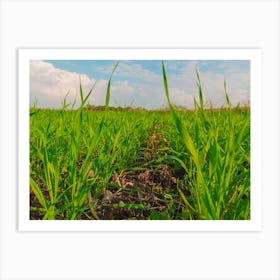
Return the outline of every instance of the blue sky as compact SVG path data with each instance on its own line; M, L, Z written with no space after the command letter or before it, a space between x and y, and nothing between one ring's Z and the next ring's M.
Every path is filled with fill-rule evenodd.
M246 60L202 60L198 61L190 60L189 61L183 60L166 60L165 63L167 70L169 70L170 74L181 74L185 68L194 62L198 62L196 67L199 71L206 72L210 72L224 74L234 70L239 71L245 71L249 72L250 68L250 63ZM106 79L110 74L110 69L112 69L117 61L107 60L109 61L103 60L100 61L96 60L45 60L52 64L57 68L65 70L72 72L81 73L85 74L92 78L99 79ZM158 74L162 74L161 61L157 60L144 60L140 61L134 60L126 60L125 64L131 65L138 64L144 69L146 69L154 73ZM122 76L120 71L117 71L116 74L120 79L121 76L124 80L126 76Z
M250 101L250 61L246 60L164 60L167 73L170 94L172 102L176 105L185 107L190 109L193 108L193 99L196 98L198 93L196 83L195 69L199 70L205 97L205 103L209 105L211 103L216 107L222 107L226 105L223 87L223 82L225 78L228 86L228 91L233 105L248 105ZM104 105L107 83L116 61L110 60L34 60L30 62L30 104L34 103L36 97L39 107L60 108L64 97L68 90L71 90L67 100L72 103L75 99L79 100L79 77L81 77L82 84L86 92L96 82L94 90L89 102L95 105ZM167 105L163 87L161 61L157 60L122 60L120 63L113 77L111 87L111 95L110 106L125 106L144 107L148 109L165 108Z

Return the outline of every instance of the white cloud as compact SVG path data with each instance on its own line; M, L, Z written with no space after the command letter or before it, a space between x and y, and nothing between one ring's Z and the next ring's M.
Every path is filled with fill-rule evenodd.
M70 91L66 101L73 102L76 98L77 102L76 105L80 104L79 85L79 78L80 76L84 93L85 95L94 84L95 80L90 78L86 75L67 71L56 68L50 63L38 60L35 60L30 62L30 104L34 103L35 99L38 99L38 107L61 108L63 100L69 89ZM157 106L156 102L161 99L162 92L155 86L148 86L143 81L140 83L132 85L128 80L121 81L115 80L113 78L111 86L111 98L110 105L124 106L134 104L134 106L146 106L150 108ZM120 71L126 71L121 75L123 76L127 75L127 78L131 78L136 77L145 80L154 81L155 77L157 80L161 77L152 72L141 68L141 66L135 64L134 66L124 64L121 68ZM92 104L97 105L104 105L108 80L96 80L96 84L88 101ZM135 65L135 70L133 70Z
M38 107L49 108L61 108L63 100L69 89L70 93L67 98L67 102L73 102L76 98L77 104L80 104L79 87L79 78L80 76L84 93L85 95L94 84L95 80L90 78L86 75L67 71L56 68L50 63L37 60L30 62L30 104L33 104L36 98L38 101ZM130 81L126 80L118 80L113 78L111 86L111 94L110 105L117 106L130 106L131 104L136 107L142 107L155 108L165 103L165 97L161 83L153 85L147 85L144 80L152 81L161 79L161 77L148 70L142 69L141 65L134 64L133 66L124 64L119 71L125 71L122 76L127 75L127 78L139 78L143 81L132 85ZM108 80L97 80L91 96L88 101L92 104L97 105L104 105L105 103L107 85Z
M60 108L66 94L70 89L70 92L67 98L67 102L73 101L76 97L79 102L79 76L82 82L84 93L88 92L95 82L87 76L83 74L74 73L59 69L56 68L50 63L38 60L34 60L30 62L30 103L33 104L36 98L38 101L38 107L45 107Z
M114 76L118 77L129 78L140 80L147 82L157 83L161 81L161 75L159 75L149 70L142 67L142 65L135 63L130 63L123 61L122 60L115 72ZM108 66L104 67L103 66L98 68L98 71L105 74L110 75L112 71L112 66Z
M195 95L193 94L186 93L186 91L182 89L178 88L170 88L169 90L170 94L170 98L173 105L180 106L182 106L188 109L193 109L194 107L194 99Z
M114 106L124 106L145 107L151 109L161 106L164 102L164 94L163 89L157 85L148 85L144 83L131 85L130 81L124 80L126 81L117 81L112 83L111 92L111 100L110 104Z
M224 87L224 78L226 81L228 95L233 106L235 106L239 103L242 105L247 105L250 100L250 73L241 71L234 68L227 68L225 74L225 75L218 73L207 71L203 72L198 70L202 87L205 104L209 106L211 102L214 107L226 107L226 101ZM173 103L177 105L182 105L188 108L194 108L194 97L198 98L197 78L195 72L198 66L196 61L191 61L183 70L181 74L167 76L170 89L170 96Z
M124 67L128 70L127 74L125 72L124 75L129 75L131 76L129 77L141 79L147 82L150 82L157 83L161 81L161 75L159 75L149 70L142 68L143 67L139 64L129 64L131 65L125 64L121 64L120 67L119 71L122 73L122 67Z

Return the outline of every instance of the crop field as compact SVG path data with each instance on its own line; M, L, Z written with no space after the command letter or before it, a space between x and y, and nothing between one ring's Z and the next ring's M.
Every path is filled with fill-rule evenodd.
M197 77L199 100L195 102L195 111L180 110L174 107L169 97L168 87L164 64L162 64L163 91L168 101L169 109L164 111L128 110L111 110L109 106L111 77L108 83L104 111L90 110L86 103L94 88L85 94L80 84L80 93L81 105L77 110L71 110L65 99L61 110L51 110L34 108L30 108L30 219L71 220L118 220L123 219L148 220L250 220L250 108L232 108L228 96L225 83L225 97L227 101L227 107L222 109L204 109L203 93L198 72Z

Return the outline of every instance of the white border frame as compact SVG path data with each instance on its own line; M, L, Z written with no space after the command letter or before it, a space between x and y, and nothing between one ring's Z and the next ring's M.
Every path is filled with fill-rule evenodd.
M262 129L259 127L262 122L262 79L262 65L261 60L262 54L260 49L18 49L18 80L19 112L18 119L19 127L19 159L18 163L19 177L19 185L18 198L19 202L18 213L18 230L21 231L262 231L262 200L261 196L262 190ZM55 60L53 59L66 60L76 59L101 60L147 60L151 59L168 60L250 60L251 64L251 80L250 84L251 94L251 220L245 221L133 221L37 221L29 220L29 74L30 60Z

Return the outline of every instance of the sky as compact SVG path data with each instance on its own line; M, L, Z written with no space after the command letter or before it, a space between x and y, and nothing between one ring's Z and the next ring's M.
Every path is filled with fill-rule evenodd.
M172 104L190 109L194 109L194 98L198 98L197 78L195 71L199 71L206 106L226 107L226 100L224 90L224 80L226 80L227 89L232 105L248 106L250 102L250 60L165 60L164 63L167 75L170 96ZM80 78L84 93L86 93L95 85L88 102L93 105L104 105L108 80L116 62L112 60L30 60L30 106L36 104L41 108L61 108L64 98L69 90L66 102L71 103L76 99L76 105L79 105L80 94L79 89ZM163 84L161 61L157 60L121 60L112 78L110 106L122 106L140 107L148 109L158 109L168 107Z

